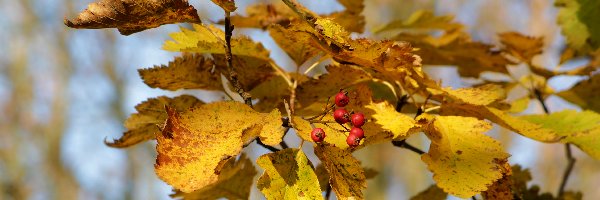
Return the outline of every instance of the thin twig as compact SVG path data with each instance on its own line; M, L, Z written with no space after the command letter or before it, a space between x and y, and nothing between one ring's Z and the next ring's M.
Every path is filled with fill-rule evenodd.
M427 153L423 151L418 148L411 145L406 142L406 140L402 140L400 141L392 141L392 144L397 147L404 148L412 151L420 155Z
M329 199L331 194L332 188L330 184L328 184L327 187L325 196L325 200L328 200Z
M307 9L305 8L295 0L281 0L289 7L310 25L314 27L317 20L318 19L314 16L316 15L312 13Z
M563 174L562 178L558 192L558 197L559 197L563 196L565 188L576 161L577 160L573 157L571 149L571 145L568 143L566 144L565 145L565 154L567 158L567 166ZM546 114L550 114L550 112L542 96L542 91L537 88L536 87L533 91L537 99L540 103L543 109Z
M271 152L275 152L280 151L280 150L274 147L267 145L263 143L262 142L260 139L261 138L257 138L256 140L257 144L258 144L263 147L271 151Z
M252 107L251 95L247 92L245 92L241 84L238 79L238 75L233 68L233 59L231 51L231 39L234 27L231 23L230 16L230 12L226 11L225 12L225 49L226 47L225 57L229 73L229 80L232 84L238 94L242 97L244 101L248 106Z

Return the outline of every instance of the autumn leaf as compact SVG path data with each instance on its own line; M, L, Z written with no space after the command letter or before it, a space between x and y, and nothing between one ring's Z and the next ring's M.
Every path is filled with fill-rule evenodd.
M235 0L210 0L214 3L218 5L222 8L227 12L234 12L237 8L235 4Z
M328 18L332 18L336 22L349 31L354 32L363 33L364 29L366 23L365 16L361 14L363 11L365 6L364 5L363 0L338 0L339 3L343 5L346 8L342 11L335 12L323 17Z
M600 47L600 13L596 11L600 6L600 2L589 0L557 0L554 5L559 8L557 22L562 28L562 34L566 36L567 42L569 46L581 52L594 51Z
M246 155L242 153L239 159L231 158L225 163L216 182L201 189L189 193L185 193L178 191L170 197L181 197L184 199L217 199L221 198L234 199L248 199L250 194L251 187L253 184L254 176L258 173L252 162Z
M299 103L303 106L307 106L313 103L321 101L337 93L342 88L347 88L354 85L372 80L372 77L365 71L355 66L349 65L327 65L326 69L328 73L309 80L297 86L297 98Z
M600 160L600 114L590 111L586 111L578 112L574 110L566 110L558 112L554 112L548 115L526 115L519 118L540 125L544 128L549 129L561 137L561 142L567 143L571 143L575 145L592 157Z
M418 10L411 14L409 18L405 20L395 20L389 23L383 27L375 30L374 32L376 33L398 29L424 30L439 29L443 30L447 30L462 29L462 24L452 22L454 19L454 17L450 15L442 16L435 16L434 13L428 10Z
M279 67L277 66L272 66L270 59L269 61L249 56L235 56L235 54L232 58L233 66L233 71L237 73L239 82L242 84L242 88L247 91L251 90L258 85L269 79L271 77L275 75L274 67ZM215 69L228 77L229 73L225 59L225 55L221 54L213 54L212 56L214 59L215 65Z
M488 186L498 179L502 178L502 168L503 164L509 156L503 149L499 142L484 134L487 130L491 129L491 124L484 121L469 117L453 116L439 116L435 117L427 114L423 114L416 120L421 122L427 121L424 131L431 141L429 152L422 155L422 159L428 166L429 170L434 173L433 178L436 182L438 186L448 193L463 198L467 198L486 190Z
M291 24L284 26L279 25L275 24L268 27L270 35L273 39L287 54L295 62L297 66L301 66L305 62L316 55L321 52L320 49L314 47L314 45L309 41L313 40L309 34L302 33L302 31L306 31L312 28L304 22L297 20L291 22ZM294 37L290 37L290 35L294 35Z
M405 114L397 112L394 106L387 102L383 101L378 103L372 102L364 108L371 110L366 112L367 116L370 116L371 122L381 126L380 128L393 134L393 139L396 139L400 137L405 137L409 135L409 130L415 126L415 122L412 118Z
M447 193L446 193L436 185L432 185L425 190L410 198L410 200L446 200L447 198Z
M148 29L157 27L166 24L189 22L190 23L199 23L201 22L196 10L193 6L189 5L187 0L135 1L137 0L100 0L95 3L89 4L87 9L82 12L75 18L71 20L64 19L65 25L74 28L96 29L107 28L117 28L122 35L128 35Z
M328 173L323 164L319 164L315 169L315 172L319 180L320 186L322 191L326 191L329 184L329 181L330 177ZM365 172L365 176L366 180L367 180L371 179L375 177L380 173L376 170L371 168L362 168Z
M510 165L506 161L502 166L500 170L502 171L502 178L497 180L490 186L489 186L487 190L481 193L482 197L487 200L508 200L513 199L513 192L512 169Z
M271 25L277 24L282 25L286 25L290 23L293 19L298 19L297 13L295 13L284 4L280 1L276 1L268 4L263 3L259 3L251 5L246 8L246 17L238 14L231 16L231 21L236 27L251 28L260 28L264 29ZM223 24L225 20L222 20L218 23Z
M283 135L281 116L278 110L274 110L270 113L260 113L253 110L244 103L230 101L228 102L217 102L193 107L180 113L173 108L167 107L168 120L160 133L156 134L158 144L156 148L158 153L155 166L155 171L159 178L171 185L175 188L187 193L203 188L218 181L219 174L228 158L239 154L244 145L254 140L258 135L262 142L268 145L276 145L280 143Z
M365 173L358 160L352 156L349 150L345 150L334 146L326 145L320 145L315 147L315 153L319 158L330 176L329 182L338 199L342 200L349 199L364 199L362 190L366 188L366 180Z
M484 106L506 98L506 91L500 85L490 84L480 86L471 88L460 88L455 90L450 88L442 88L443 92L449 97L458 101L459 102L474 105L482 105Z
M347 47L349 46L348 41L349 43L348 39L350 35L350 33L346 31L344 27L343 27L337 23L330 19L324 18L318 18L315 23L315 30L323 36L328 39L328 41L333 43L339 47Z
M173 98L162 96L149 99L135 106L138 113L134 113L125 121L124 125L127 130L122 137L112 142L105 141L105 144L111 147L120 148L124 148L149 140L155 139L155 133L159 133L159 125L163 124L167 118L167 114L164 110L165 105L180 110L184 110L195 106L205 104L193 96L187 95L183 95Z
M597 74L586 80L583 80L579 82L574 86L570 89L565 91L559 92L557 95L570 102L578 105L583 109L587 109L592 110L596 112L600 112L600 92L591 92L594 91L600 91L600 74Z
M194 31L182 27L180 32L171 33L170 35L173 40L166 41L163 46L163 49L170 51L175 51L197 53L225 54L225 33L220 29L212 25L207 26L199 24L193 24ZM246 36L236 38L232 38L231 45L231 50L233 55L252 57L263 60L270 60L269 55L269 51L264 48L262 44L254 42Z
M544 128L540 125L513 116L505 112L492 107L468 105L469 104L460 104L446 103L441 105L441 115L457 115L470 117L474 117L480 119L487 119L495 123L524 136L541 142L557 142L562 138L552 130Z
M257 184L258 189L265 195L267 199L322 199L322 196L318 179L315 173L311 162L302 151L298 149L289 148L277 152L266 154L258 158L257 164L265 170L262 176L258 179Z
M152 68L142 69L138 70L139 74L147 85L153 88L159 88L167 90L191 89L222 90L221 75L219 72L214 70L215 65L213 61L198 54L193 54L185 53L182 57L177 57L167 65L156 66Z
M510 54L514 56L523 62L531 62L532 58L537 55L542 53L542 49L544 44L542 37L532 37L526 36L516 32L507 32L499 34L500 41L505 47Z

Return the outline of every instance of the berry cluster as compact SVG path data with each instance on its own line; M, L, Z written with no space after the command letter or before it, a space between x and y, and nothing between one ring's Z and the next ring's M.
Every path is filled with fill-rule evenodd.
M353 148L359 145L361 140L364 138L364 132L361 127L365 124L365 117L363 113L350 113L343 108L349 103L349 99L346 92L340 89L340 92L336 94L335 99L335 104L338 108L333 112L333 116L336 122L343 125L349 122L352 124L352 128L349 131L346 141L349 146ZM311 138L316 142L322 142L325 137L325 132L320 128L315 128L311 133Z

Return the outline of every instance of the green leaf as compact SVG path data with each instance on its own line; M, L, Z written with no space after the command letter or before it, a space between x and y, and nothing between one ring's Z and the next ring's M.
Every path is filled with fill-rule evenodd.
M262 176L258 179L257 186L260 191L265 195L267 199L322 199L322 196L318 179L314 171L312 163L310 161L302 151L298 149L289 148L273 153L265 154L258 158L257 164L265 170Z
M469 117L453 116L439 116L435 117L427 114L423 114L416 120L421 123L425 123L424 131L431 141L429 152L422 155L421 159L428 165L429 170L434 173L433 178L436 182L438 186L448 193L463 198L467 198L486 190L488 186L498 179L502 178L502 167L509 155L504 151L502 146L499 142L483 133L491 129L491 124L484 121Z
M574 144L592 157L600 160L600 114L590 111L586 111L578 112L574 110L565 110L560 112L555 112L548 115L529 115L520 117L520 118L536 124L540 125L544 128L552 130L558 135L562 137L561 142Z
M105 144L111 147L120 148L124 148L149 140L155 139L155 133L160 133L159 126L162 126L167 118L167 114L164 110L165 105L180 110L185 110L191 107L204 104L204 103L193 96L187 95L183 95L173 98L162 96L149 99L135 106L137 113L132 114L125 122L124 125L127 130L122 137L112 142L105 141Z
M138 72L146 84L152 88L159 88L173 91L181 89L194 89L217 90L223 90L220 71L214 70L214 62L210 59L198 54L191 54L187 53L180 57L177 57L167 65L156 66L152 68L144 69L139 69Z
M221 198L234 199L248 199L250 194L251 188L253 184L254 176L258 173L252 162L246 155L242 153L239 159L231 158L225 163L216 182L201 189L189 193L185 193L178 191L170 197L181 197L184 199L217 199Z
M362 190L366 188L366 180L365 173L358 160L351 155L350 150L327 145L320 145L315 148L315 153L319 158L330 176L329 182L338 199L342 200L351 199L364 199Z
M579 51L583 52L594 51L600 47L600 12L597 11L600 9L600 1L592 0L557 0L555 4L559 9L557 22L562 28L562 33L566 36L569 46Z

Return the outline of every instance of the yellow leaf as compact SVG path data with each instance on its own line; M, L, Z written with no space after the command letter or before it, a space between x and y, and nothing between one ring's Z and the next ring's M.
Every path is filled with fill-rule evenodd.
M560 112L555 112L548 115L530 115L519 117L522 119L540 125L544 128L552 130L562 138L561 142L574 144L592 157L600 160L600 114L590 111L586 111L578 112L574 110L565 110Z
M542 37L533 37L525 36L517 32L507 32L499 34L500 41L506 48L511 54L523 62L531 62L532 58L536 55L541 54L544 43Z
M159 178L183 192L190 192L200 189L217 181L219 172L228 158L239 154L243 146L254 140L258 135L266 145L276 145L282 140L283 132L281 125L281 116L278 110L274 110L270 113L258 113L243 103L237 102L217 102L199 106L195 106L179 114L174 108L167 107L168 119L161 133L156 135L158 143L156 148L158 153L155 166L155 171Z
M422 160L427 164L429 169L434 173L433 178L436 182L438 186L446 192L462 198L467 198L487 189L486 187L502 177L502 165L509 156L503 149L499 142L484 134L487 130L491 129L491 124L484 121L469 117L451 116L438 116L436 117L425 114L416 119L419 121L427 120L427 124L424 128L425 133L431 141L429 152L421 156Z
M321 52L320 49L316 48L311 42L312 39L310 35L302 32L310 31L308 30L312 28L308 24L302 21L296 20L287 25L288 26L283 26L275 24L268 27L270 35L273 39L287 54L298 66L300 66L309 59ZM289 36L293 35L293 37Z
M419 10L411 14L411 15L408 19L404 20L396 20L389 23L383 27L379 29L375 30L375 33L397 29L404 29L423 30L440 29L445 30L462 29L462 24L452 22L454 17L450 15L442 16L435 16L434 13L428 10Z
M235 56L235 54L232 58L233 66L233 71L237 73L239 82L241 83L244 90L249 91L266 80L275 75L274 66L271 66L270 61L259 59L254 57L246 56ZM221 54L213 54L214 61L216 65L215 69L227 77L229 76L229 72L226 64L225 55Z
M426 189L415 196L411 197L411 199L409 200L446 200L447 198L447 193L446 193L441 189L435 185L432 185Z
M600 91L600 74L597 74L586 80L582 80L570 89L565 91L559 92L557 95L572 103L579 105L583 109L587 109L592 110L596 112L600 112L600 93L596 91Z
M164 110L165 105L180 110L184 110L195 106L205 104L193 96L187 95L183 95L173 98L162 96L149 99L135 106L138 113L134 113L125 121L124 125L127 130L122 137L112 142L105 141L105 144L111 147L120 148L124 148L149 140L155 139L155 133L159 133L159 125L164 124L167 118L167 114Z
M194 30L189 30L182 27L180 32L171 33L170 35L173 40L166 41L163 46L163 49L170 51L174 51L200 53L225 54L225 33L220 29L212 25L208 26L197 24L193 24ZM255 43L247 37L243 36L238 38L232 38L231 45L231 53L234 55L251 57L263 60L270 60L269 55L269 51L264 48L261 43Z
M295 13L284 4L280 1L267 3L258 3L250 5L246 9L246 16L242 16L238 14L231 16L231 21L236 27L251 28L265 28L271 25L276 24L283 25L287 24L291 21L298 18L298 15ZM219 23L225 23L222 19Z
M315 23L315 27L316 31L326 38L331 42L340 47L347 47L349 42L348 39L350 35L342 26L335 22L330 19L322 18L318 18Z
M72 28L100 29L101 28L117 28L122 35L128 35L148 29L157 27L166 24L189 22L190 23L200 23L200 19L195 8L188 4L187 0L177 0L145 1L141 2L134 0L100 0L95 3L89 4L87 9L80 13L75 19L69 20L65 19L64 24Z
M372 122L381 126L380 128L384 130L389 131L394 134L392 140L400 137L404 137L408 136L410 129L414 127L415 121L410 117L404 114L397 112L394 107L385 101L378 103L372 102L364 108L372 110L366 113L370 115Z
M478 87L470 88L462 88L454 90L450 88L445 88L441 89L446 93L446 95L460 102L475 105L488 105L495 102L506 98L506 91L499 85L491 84L487 84Z
M474 117L481 119L487 119L510 130L529 138L543 142L558 142L561 137L551 130L544 128L540 125L512 116L505 112L492 107L468 105L469 104L458 104L446 103L441 105L441 115L456 115Z
M245 154L242 153L239 159L231 158L225 163L216 182L201 189L189 193L185 193L178 191L170 197L181 197L184 199L217 199L221 198L234 199L248 199L250 194L251 187L253 183L254 177L257 173L256 169L253 165L251 160L247 158Z
M234 12L237 8L234 0L210 0L214 3L220 6L224 11L229 12Z
M527 109L529 106L530 101L530 97L529 96L525 96L523 97L518 99L510 103L511 107L509 111L508 109L508 112L513 113L520 113Z
M319 180L320 186L322 191L326 191L329 184L329 178L330 178L328 173L324 166L325 165L320 164L315 168L315 172ZM373 178L379 174L379 172L374 169L370 168L364 168L366 181Z
M257 184L258 189L269 199L322 199L322 196L318 179L313 169L312 163L301 150L289 148L273 153L265 154L258 158L257 164L265 170L262 176L258 179Z
M315 146L315 153L319 158L330 176L329 182L338 199L342 200L351 199L364 199L362 190L366 188L366 180L365 173L358 160L352 156L349 150L345 150L334 146L324 145Z
M155 66L154 68L142 69L138 70L139 74L147 85L153 88L159 88L173 91L181 89L195 89L218 90L222 90L223 88L221 81L221 75L218 71L213 71L214 64L212 60L205 58L201 55L197 54L187 54L187 53L180 57L177 57L167 65Z

